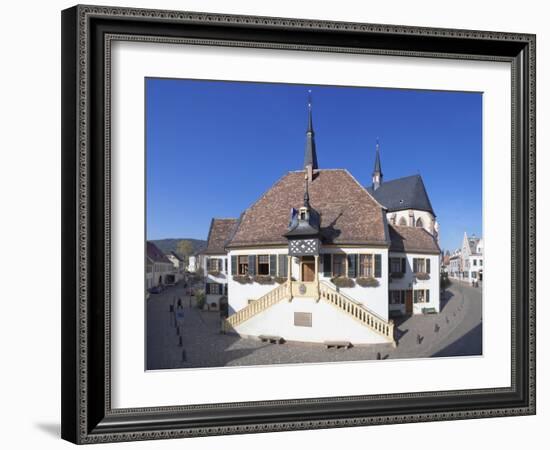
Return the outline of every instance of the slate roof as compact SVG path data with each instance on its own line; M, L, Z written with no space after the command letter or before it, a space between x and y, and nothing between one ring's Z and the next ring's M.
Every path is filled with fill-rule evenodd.
M368 192L375 197L377 201L386 207L389 212L407 209L413 209L427 211L435 216L434 212L422 179L421 175L413 175L393 180L385 181L375 190L371 187L367 187Z
M438 254L440 253L440 249L434 237L422 227L414 227L389 225L389 231L391 242L390 251L398 252L423 253Z
M343 169L322 169L314 172L314 179L309 185L310 205L320 214L321 226L321 241L326 244L368 244L389 246L389 238L384 209L348 171ZM303 205L305 170L288 173L281 178L255 203L244 212L228 247L242 247L258 245L284 245L288 242L284 235L288 230L291 208L298 208Z
M476 237L468 237L468 241L470 249L470 252L473 254L477 254L477 246L480 240L480 238Z
M226 252L225 247L232 236L238 223L238 219L233 218L223 219L218 219L214 218L211 222L206 249L201 253L206 255L210 254L225 254Z
M147 255L153 262L157 262L173 264L171 262L159 248L153 243L149 241L147 241Z

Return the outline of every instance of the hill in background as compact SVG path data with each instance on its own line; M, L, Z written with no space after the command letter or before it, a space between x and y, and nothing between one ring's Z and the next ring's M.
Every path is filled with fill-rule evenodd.
M176 252L177 245L179 241L184 240L191 242L193 249L193 253L196 253L206 248L207 243L205 240L186 238L179 238L175 239L169 239L151 240L163 253L167 254L172 251Z

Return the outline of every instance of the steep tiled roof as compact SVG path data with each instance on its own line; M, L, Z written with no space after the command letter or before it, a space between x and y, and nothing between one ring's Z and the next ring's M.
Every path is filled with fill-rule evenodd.
M350 173L342 169L316 170L314 178L309 185L310 204L321 216L321 238L324 243L389 245L384 209L355 179ZM283 236L288 230L291 208L298 208L303 205L305 171L288 172L268 190L260 199L244 212L229 247L234 247L254 245L285 244L289 241Z
M406 209L414 209L427 211L435 215L421 176L419 175L413 175L393 180L385 181L375 190L370 186L366 189L383 205L391 212Z
M214 218L211 222L207 243L207 248L201 254L225 254L226 252L225 247L235 230L235 228L238 223L238 219L231 218L227 219L218 219Z
M158 262L167 263L171 264L170 260L166 257L164 253L153 243L149 241L147 241L147 256L154 262Z
M419 227L414 227L389 225L389 232L391 239L390 251L401 252L414 252L438 254L441 252L435 238L423 228Z

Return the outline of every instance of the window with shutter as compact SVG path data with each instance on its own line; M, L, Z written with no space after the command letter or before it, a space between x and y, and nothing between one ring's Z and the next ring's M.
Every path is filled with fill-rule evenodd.
M277 276L280 277L286 277L287 275L285 268L286 255L278 255L278 259Z
M332 272L331 258L331 254L323 254L323 273L325 277L330 277Z
M259 255L258 258L258 275L269 275L270 272L269 267L270 260L269 255Z
M374 273L373 270L373 254L363 254L359 256L359 267L358 276L363 277L372 277Z
M354 254L349 254L347 255L348 265L348 275L347 273L348 278L355 278L356 276L356 255Z
M346 259L344 254L334 254L332 259L333 271L333 275L334 277L343 276L345 275L345 259Z
M406 258L402 258L401 263L401 271L402 273L406 273L407 262Z
M236 255L232 255L231 258L231 273L232 275L236 275L237 273L237 257Z
M375 278L381 278L382 276L382 264L381 255L379 254L375 254L374 257L375 264L374 265L374 274Z
M256 274L256 255L249 255L248 258L248 274L252 276L255 276Z
M276 276L277 272L277 255L270 255L269 262L269 272L270 276Z

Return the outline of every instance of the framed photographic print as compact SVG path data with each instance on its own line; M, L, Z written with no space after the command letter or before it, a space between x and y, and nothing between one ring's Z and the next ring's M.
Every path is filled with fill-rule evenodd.
M62 184L63 188L62 349L62 436L75 444L535 414L535 35L91 6L76 6L62 12Z

